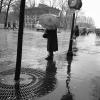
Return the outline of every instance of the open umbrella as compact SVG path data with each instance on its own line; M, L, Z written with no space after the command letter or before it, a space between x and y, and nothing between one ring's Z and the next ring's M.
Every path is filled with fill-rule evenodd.
M39 19L39 23L44 27L48 29L53 29L59 27L60 22L59 21L59 17L57 15L51 14L42 14L44 15L40 15Z

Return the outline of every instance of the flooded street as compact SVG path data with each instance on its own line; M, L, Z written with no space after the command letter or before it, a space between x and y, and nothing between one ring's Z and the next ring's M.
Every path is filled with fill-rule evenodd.
M25 68L29 68L41 70L47 73L48 76L48 74L47 65L48 67L49 63L57 69L53 71L50 78L46 77L46 82L44 88L41 93L37 97L33 98L28 97L24 100L99 100L100 98L100 49L100 38L95 35L97 34L91 33L86 36L79 36L76 41L76 43L74 40L73 46L73 50L74 56L66 58L69 42L70 35L70 31L63 31L60 33L58 33L58 50L59 51L55 52L54 59L54 63L47 62L44 58L48 55L46 47L46 42L47 40L42 37L43 33L35 31L25 30L24 32L22 60L22 67ZM7 30L2 30L2 31L5 35L5 42L2 47L4 50L0 52L1 53L0 64L0 72L13 68L15 68L16 57L17 45L17 31ZM0 99L3 100L7 100L5 99ZM11 99L6 99L9 100Z

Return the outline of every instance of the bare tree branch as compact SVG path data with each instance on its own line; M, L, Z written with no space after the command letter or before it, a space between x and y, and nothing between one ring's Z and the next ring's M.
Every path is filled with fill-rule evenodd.
M56 7L57 0L49 0L50 6L51 7Z
M8 14L10 6L10 5L13 0L9 0L7 9L5 21L4 26L5 29L7 26Z
M3 0L1 0L0 3L0 14L2 9Z
M26 0L26 5L27 3L30 8L35 7L35 0L31 1L33 0Z
M41 5L42 4L45 4L45 1L44 0L40 0Z

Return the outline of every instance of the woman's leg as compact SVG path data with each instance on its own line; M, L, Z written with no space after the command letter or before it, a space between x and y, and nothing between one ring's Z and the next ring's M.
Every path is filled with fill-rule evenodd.
M50 57L53 57L53 51L50 51L49 54Z
M47 56L46 60L50 60L53 59L53 51L49 51L48 54L49 52L48 58Z

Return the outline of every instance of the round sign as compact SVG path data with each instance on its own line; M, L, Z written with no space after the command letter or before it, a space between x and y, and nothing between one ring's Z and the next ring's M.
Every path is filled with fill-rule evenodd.
M77 3L77 0L68 0L68 3L69 7L75 7Z
M82 6L82 1L80 0L68 0L68 4L71 9L74 9L79 10Z

